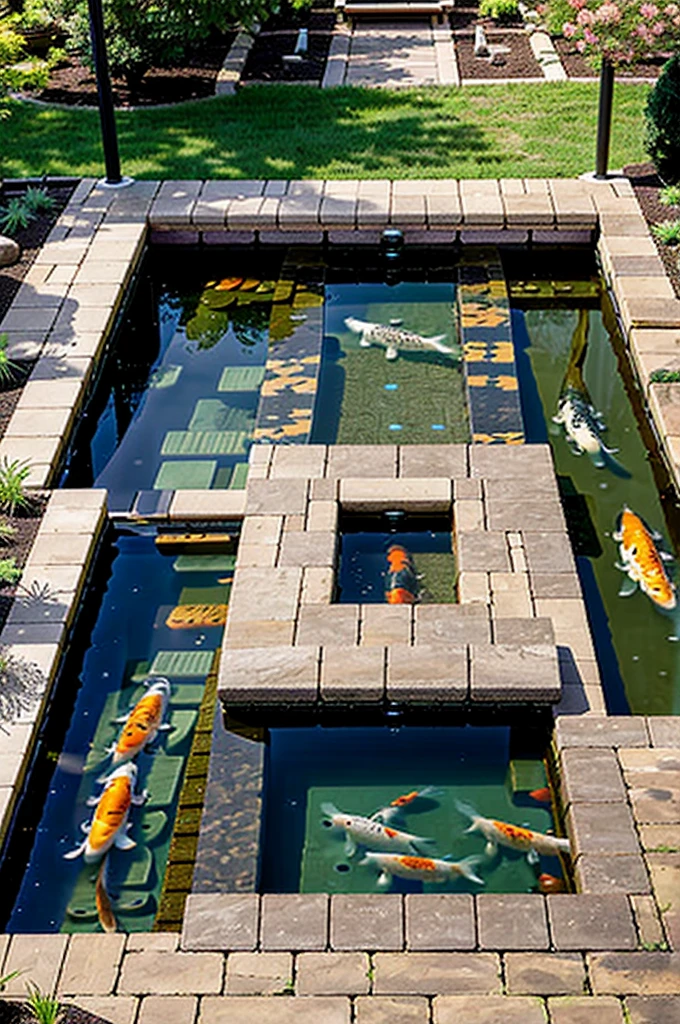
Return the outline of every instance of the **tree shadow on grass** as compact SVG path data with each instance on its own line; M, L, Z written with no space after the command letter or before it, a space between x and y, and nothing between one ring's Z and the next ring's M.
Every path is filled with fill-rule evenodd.
M452 89L423 89L394 92L350 87L324 91L307 87L250 87L233 96L163 108L121 111L116 114L124 171L138 176L166 178L269 178L450 176L451 164L487 165L490 171L503 158L496 145L479 127L458 115L462 100ZM18 105L0 133L7 136L6 173L16 173L23 159L37 161L50 173L96 173L102 162L97 111Z

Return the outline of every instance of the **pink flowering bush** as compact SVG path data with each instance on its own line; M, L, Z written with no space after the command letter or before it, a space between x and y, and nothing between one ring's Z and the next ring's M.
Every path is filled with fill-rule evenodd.
M651 2L647 0L566 0L571 14L562 25L562 35L574 43L577 50L586 57L594 60L605 58L615 65L631 65L655 55L669 54L680 48L680 2ZM564 9L562 0L560 7Z

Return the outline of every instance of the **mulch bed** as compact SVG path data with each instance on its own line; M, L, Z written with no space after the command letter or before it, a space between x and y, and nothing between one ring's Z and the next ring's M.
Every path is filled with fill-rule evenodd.
M7 311L21 283L57 218L66 205L74 189L74 184L53 185L49 183L45 185L49 194L55 200L55 207L51 212L40 215L29 224L28 228L20 230L13 236L22 249L19 261L12 266L0 268L0 322ZM7 199L20 195L25 189L6 186L0 188L0 206L4 205Z
M216 78L235 36L235 32L222 34L216 41L204 45L189 54L182 64L168 68L152 68L144 76L138 88L132 91L123 78L112 78L114 100L116 107L143 106L183 102L214 95ZM50 102L82 106L97 106L96 82L92 71L77 58L70 58L64 64L53 70L46 88L35 94L38 99Z
M599 78L599 70L593 67L574 47L570 41L562 37L553 37L552 41L569 78ZM633 68L616 68L616 78L658 78L660 71L667 59L666 57L659 57L637 65Z
M0 1021L4 1024L36 1024L36 1018L27 1006L19 1002L0 1000ZM77 1007L69 1006L64 1006L62 1015L59 1019L59 1024L111 1024L106 1019Z
M30 508L22 512L16 512L14 516L3 515L2 519L10 524L16 531L14 537L7 543L0 544L0 559L15 557L17 567L24 568L40 525L47 501L46 497L40 496L32 499L32 504ZM21 586L21 580L16 586L0 585L0 630L4 625L15 597ZM0 1021L5 1023L0 1013Z
M634 189L638 203L649 226L664 221L676 220L680 218L680 212L677 207L664 206L659 201L659 192L663 185L651 163L626 166L622 172L629 178ZM680 298L680 246L665 245L651 235L663 262L667 274L672 283L678 298Z
M490 29L486 33L488 43L492 55L496 46L508 48L509 52L500 53L496 58L497 63L488 58L474 57L474 34L456 35L455 40L456 53L461 79L543 78L542 72L532 52L527 35L523 31L513 30Z
M321 83L335 24L335 12L331 9L317 8L310 10L283 12L267 20L256 37L247 59L242 76L242 81L269 81L273 82L300 81ZM309 28L308 53L301 61L290 63L283 60L284 56L294 54L299 28Z

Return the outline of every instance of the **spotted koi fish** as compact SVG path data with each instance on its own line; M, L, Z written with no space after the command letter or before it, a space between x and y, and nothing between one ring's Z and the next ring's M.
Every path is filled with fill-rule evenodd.
M484 881L474 871L482 859L478 856L471 856L457 862L445 858L439 859L420 856L367 852L360 864L374 866L380 869L378 884L381 888L387 888L391 883L393 876L433 883L443 883L462 876L480 885L485 885Z
M388 548L387 555L388 570L386 575L385 596L387 604L411 604L416 603L418 595L418 582L413 562L410 554L402 545L394 544Z
M170 682L165 678L159 677L153 681L146 692L127 715L115 720L119 723L125 723L117 741L110 750L112 754L112 765L121 764L133 759L148 745L154 740L158 732L167 730L171 727L163 723L170 696Z
M346 856L351 857L356 851L358 845L394 853L420 853L420 846L432 843L435 841L392 828L373 819L341 812L333 804L323 803L321 809L331 826L344 830L346 836L345 849Z
M445 334L430 337L426 337L399 327L379 324L360 320L354 317L347 317L344 322L347 328L354 333L360 335L360 347L367 347L374 345L385 348L386 359L391 361L397 359L399 350L419 350L430 348L444 354L454 354L455 350L442 343L446 336Z
M570 853L570 844L568 839L537 832L527 828L483 817L470 805L456 800L456 806L459 812L471 820L471 825L465 832L480 832L487 840L485 853L489 856L494 856L499 846L527 853L529 859L535 862L539 855L554 856L561 852Z
M655 539L661 539L659 534L652 533L637 514L625 505L617 520L617 528L612 538L619 543L620 562L615 566L627 575L619 592L619 596L628 596L634 592L637 586L660 608L667 611L673 610L677 604L675 586L669 578L663 564L663 560L670 560L671 556L657 548Z
M133 790L137 775L137 767L130 762L117 769L108 777L103 791L99 797L93 797L88 800L88 805L96 807L91 822L82 826L87 838L76 848L64 855L65 859L75 859L82 854L86 863L95 862L105 855L113 845L122 850L128 850L136 845L126 834L128 827L128 815L132 805L141 805L147 798L146 792L134 796Z

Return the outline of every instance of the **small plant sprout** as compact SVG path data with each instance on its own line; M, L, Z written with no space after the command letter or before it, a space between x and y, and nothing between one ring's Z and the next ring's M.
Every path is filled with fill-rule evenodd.
M22 574L22 570L17 565L14 557L0 559L0 587L7 585L12 585L18 582Z
M54 199L49 195L46 188L40 188L29 185L24 195L24 204L31 214L36 215L50 212L54 209L55 203Z
M31 470L30 463L16 459L11 461L5 456L0 467L0 510L13 516L16 510L31 508L31 499L26 495L24 484Z
M16 528L13 526L6 520L0 517L0 545L9 543L9 541L13 539L16 534Z
M650 373L650 383L673 383L680 382L680 370L673 370L665 368L658 368Z
M0 978L0 992L4 991L6 985L16 977L23 973L21 970L15 970L10 973L1 977Z
M7 353L8 336L5 332L0 335L0 385L8 384L14 380L20 369L17 363L10 359Z
M668 245L675 245L680 244L680 219L663 222L652 225L652 232L656 239L662 243Z
M667 206L680 206L680 185L668 185L661 189L659 193L659 200L662 205Z
M62 1014L62 1008L60 1002L56 998L49 995L43 995L37 986L29 986L29 997L27 1001L35 1019L40 1024L56 1024Z
M35 216L26 205L23 198L15 197L9 200L0 214L0 228L5 231L11 236L16 234L18 230L27 228Z

